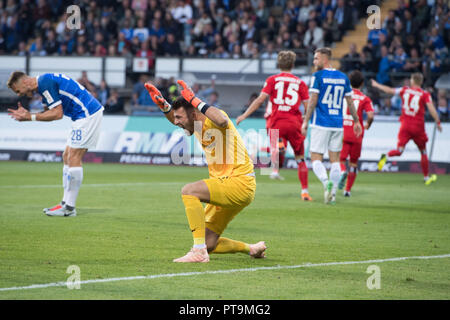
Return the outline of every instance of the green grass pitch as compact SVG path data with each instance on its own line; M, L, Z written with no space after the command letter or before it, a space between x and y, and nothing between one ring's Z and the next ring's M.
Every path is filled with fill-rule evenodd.
M309 171L310 193L315 201L308 203L300 200L300 189L296 170L281 170L286 181L273 181L257 172L257 189L255 201L236 217L225 231L224 236L250 243L265 240L268 246L267 259L253 259L243 254L213 255L209 264L176 264L171 260L187 253L192 241L180 195L182 185L207 177L207 168L108 164L85 164L83 185L77 203L78 216L74 218L48 217L41 212L43 208L58 203L62 194L62 164L14 162L0 162L0 169L0 299L314 299L450 299L450 257L351 264L325 264L329 262L361 261L402 257L446 255L450 253L450 176L439 176L436 183L426 187L420 174L359 173L349 200L339 192L336 206L324 206L322 187L313 173ZM71 276L66 271L70 265L79 266L81 281L99 280L82 284L79 290L71 290L64 286L14 290L1 290L5 288L64 282ZM366 285L369 265L379 266L381 288L369 290ZM153 278L112 281L107 279L153 275ZM285 267L304 265L295 269ZM206 271L225 271L212 274ZM245 270L229 272L233 269Z

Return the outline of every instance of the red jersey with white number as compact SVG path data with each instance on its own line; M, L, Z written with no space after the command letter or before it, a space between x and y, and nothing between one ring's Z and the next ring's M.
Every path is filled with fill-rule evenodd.
M283 72L276 75L270 76L266 81L262 90L265 93L269 95L269 100L266 112L268 115L267 119L269 123L273 124L279 120L285 120L302 121L302 115L299 109L301 102L309 99L308 88L304 81L290 73Z
M357 142L361 143L363 139L364 132L363 117L363 112L374 112L372 100L357 89L352 89L352 97L355 108L357 112L362 129L361 135L357 138L355 134L353 129L354 121L347 104L346 100L344 98L343 109L343 119L344 137L344 141L353 142Z
M424 127L425 119L424 121L426 104L431 102L431 94L424 90L419 87L410 87L404 86L404 87L396 89L396 93L400 95L402 102L402 113L400 119L402 125L410 125L416 127Z

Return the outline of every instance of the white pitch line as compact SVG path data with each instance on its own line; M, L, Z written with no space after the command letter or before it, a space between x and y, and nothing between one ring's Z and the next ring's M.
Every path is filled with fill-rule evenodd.
M265 270L273 270L292 269L329 266L377 263L410 260L422 260L446 258L450 258L450 254L443 254L445 255L423 256L399 257L393 258L358 261L331 262L325 263L307 263L298 265L284 266L276 265L278 266L249 268L235 269L195 272L174 273L166 274L162 274L142 276L121 277L113 278L88 280L80 281L79 284L101 283L121 281L140 280L148 279L167 278L186 276L218 274L224 274L240 272L249 272ZM67 286L67 282L55 282L57 283L38 284L27 286L0 288L0 292L5 291L23 290L54 287L62 287Z

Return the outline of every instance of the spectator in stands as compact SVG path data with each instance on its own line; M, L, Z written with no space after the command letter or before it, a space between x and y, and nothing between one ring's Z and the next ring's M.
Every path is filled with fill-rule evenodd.
M381 59L378 68L378 72L376 78L377 82L385 85L390 83L390 79L389 75L390 69L390 61L388 53L388 49L386 46L382 46L381 49Z
M193 15L193 11L190 4L183 0L178 0L175 7L171 9L172 17L177 21L183 26L183 34L185 45L189 46L191 44L191 40L190 33Z
M27 50L26 43L23 41L19 42L19 43L17 55L20 56L27 56L28 52Z
M47 53L43 47L42 37L38 36L36 39L31 45L29 49L29 54L32 56L43 56L47 55Z
M99 87L97 90L97 96L99 101L103 106L106 105L107 102L109 98L110 93L110 89L105 80L101 80Z
M144 19L139 19L137 23L137 27L134 29L133 30L133 37L138 37L139 41L141 42L146 41L149 36L149 31L147 27L146 28Z
M256 10L255 8L255 13L258 18L260 23L264 25L267 21L270 14L270 12L266 5L265 0L259 0L258 3Z
M427 43L428 46L433 46L435 49L440 50L444 48L446 46L442 37L439 33L439 29L435 27L433 27L430 31L427 37L428 38Z
M406 63L407 56L402 46L398 46L395 51L395 53L392 61L390 66L393 71L398 72L404 71L404 69L403 69Z
M418 0L414 7L415 15L415 21L417 22L418 28L424 28L428 25L430 18L430 9L427 3L427 0Z
M450 101L448 101L446 91L447 90L441 89L438 91L438 95L437 100L438 100L437 109L439 113L439 116L441 120L448 120L450 117L449 118L450 110Z
M349 53L345 54L341 60L341 67L342 71L347 73L352 71L355 70L361 70L360 55L357 51L357 47L355 43L351 43L349 47Z
M404 12L404 19L403 21L405 29L406 34L411 35L414 37L415 37L418 35L419 27L418 23L414 21L413 15L410 9L405 9Z
M111 94L106 103L104 106L105 108L105 113L110 114L112 114L123 113L124 109L124 103L123 98L119 97L119 94L117 89L111 89Z
M322 28L318 27L317 24L316 20L312 19L308 21L308 29L306 32L303 44L304 44L304 46L313 50L324 46L323 33L323 32Z
M336 9L334 13L334 16L338 24L339 30L341 35L345 34L345 32L353 27L353 17L351 8L347 5L346 7L344 0L338 0Z
M95 84L88 79L87 71L84 70L81 72L81 76L77 81L82 85L91 93L92 93L96 92L96 89Z
M248 102L242 107L241 114L245 112L251 104L258 96L258 94L254 92L250 95ZM248 116L251 118L262 118L264 114L264 108L258 108L257 110L250 115Z
M157 19L153 19L151 27L149 31L149 35L151 36L155 36L159 39L163 38L165 35L166 34L164 29L161 24L161 21Z
M273 42L268 42L268 44L265 49L262 53L261 55L261 59L273 59L273 60L277 59L278 54L277 53L274 49L274 45Z
M58 52L59 44L57 40L56 41L56 36L54 30L50 30L48 34L47 33L47 38L44 45L44 48L48 55L52 55Z
M412 48L410 52L410 55L405 64L403 68L404 71L413 73L416 72L421 72L421 60L419 56L418 50L416 48Z
M132 103L134 105L150 106L154 105L154 104L144 85L148 80L148 76L144 74L139 77L139 81L135 84L133 88Z
M379 43L379 37L380 33L384 33L387 37L388 34L386 30L382 29L371 29L373 30L369 31L368 38L368 40L372 40L371 41L374 46L377 46Z
M181 48L179 44L175 39L175 36L172 34L168 34L166 40L162 43L163 51L165 56L178 56L178 57L182 55Z
M79 44L76 47L75 52L75 56L81 57L82 56L88 56L89 54L86 50L84 46L85 45Z
M303 0L302 3L301 7L298 14L297 21L303 23L301 24L306 24L309 18L310 11L316 10L315 9L315 8L313 4L312 4L310 0Z
M140 50L136 53L136 57L145 58L149 59L148 60L148 67L149 69L153 69L154 67L154 55L151 49L150 48L149 43L150 39L146 39L148 40L142 42Z
M326 13L326 16L322 23L322 27L324 31L324 42L326 46L330 46L331 44L335 42L340 41L341 37L342 36L340 31L339 30L338 24L335 18L334 19L334 14L332 10L328 10Z
M322 0L324 1L320 1L320 2L316 8L316 9L319 14L321 20L325 20L327 18L328 12L329 11L333 12L333 8L331 4L331 0Z
M419 53L421 52L419 43L416 41L415 37L411 34L410 34L406 36L406 41L404 45L405 52L410 56L412 55L411 51L414 49Z
M399 19L395 14L395 10L391 9L390 11L389 9L388 15L385 19L383 23L383 29L387 31L387 33L392 33L394 30L396 21L399 21Z

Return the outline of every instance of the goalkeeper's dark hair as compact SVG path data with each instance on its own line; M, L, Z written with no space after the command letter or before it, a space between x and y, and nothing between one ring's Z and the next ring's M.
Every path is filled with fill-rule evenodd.
M173 110L177 110L181 108L184 108L186 112L189 112L193 110L194 108L192 105L181 96L175 99L172 104L172 108Z
M351 86L354 88L359 88L363 85L364 81L364 77L362 73L358 70L354 70L349 74L349 78Z

